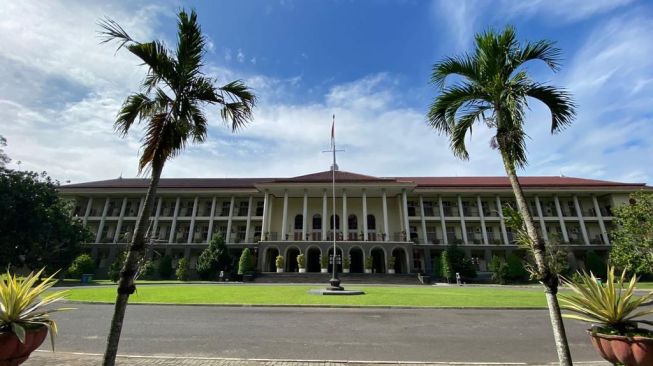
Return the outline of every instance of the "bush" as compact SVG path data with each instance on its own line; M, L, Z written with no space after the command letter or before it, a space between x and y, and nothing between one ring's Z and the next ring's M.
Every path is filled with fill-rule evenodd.
M95 263L91 256L87 254L81 254L75 258L71 265L67 270L69 277L74 278L80 278L84 274L93 274L95 271Z
M513 282L523 282L529 279L529 274L525 268L521 258L515 254L511 254L507 257L506 262L507 267L506 280Z
M452 278L453 274L451 263L449 259L449 255L448 251L444 250L442 254L440 260L441 261L440 266L440 277L448 282L450 282L451 278Z
M181 281L187 281L188 279L188 269L189 265L187 260L185 259L187 258L183 258L179 260L176 270L175 275L176 273L176 278Z
M216 234L209 243L209 245L200 255L196 265L196 269L200 277L204 280L212 280L216 278L219 271L225 270L231 259L228 252L228 249L222 235Z
M329 260L329 259L328 255L321 255L320 258L320 262L321 268L328 268Z
M439 256L436 256L432 257L432 274L433 278L437 278L440 277L440 258Z
M465 257L465 252L457 247L456 245L450 245L445 251L447 254L447 259L449 266L450 273L448 277L442 276L449 279L454 278L456 273L459 273L461 277L466 278L476 278L476 268L471 259Z
M275 260L275 264L277 269L284 269L285 261L284 262L284 257L280 255L278 255Z
M304 254L299 254L297 257L297 261L299 269L300 268L305 268L306 263L305 256Z
M606 264L600 256L593 251L589 251L586 255L585 262L585 266L586 270L593 273L597 277L604 279L606 278L607 270Z
M239 262L238 273L240 275L248 274L252 272L254 272L254 268L253 257L249 249L250 248L245 248L242 252Z
M158 262L157 268L157 272L160 278L163 279L170 279L173 273L172 261L172 257L168 255L164 255Z
M152 261L146 261L143 265L140 272L140 276L139 277L143 279L152 279L154 278L157 271Z
M371 270L373 267L373 258L370 254L370 256L367 256L365 260L365 269Z
M390 269L394 269L395 267L396 261L396 257L392 256L388 259L388 268Z
M493 282L500 284L506 284L508 275L508 264L501 258L497 256L493 256L491 260L488 265L488 267L492 273L492 278Z
M127 252L120 252L115 258L108 271L108 276L111 281L115 283L120 279L120 271L121 271L127 256Z

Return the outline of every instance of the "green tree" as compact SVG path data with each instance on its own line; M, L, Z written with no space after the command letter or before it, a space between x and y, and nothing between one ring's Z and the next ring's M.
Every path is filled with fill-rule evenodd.
M215 279L220 270L225 270L230 263L231 259L226 244L222 235L217 234L210 240L208 247L203 250L198 259L196 266L196 270L199 276L204 280L215 280Z
M518 256L514 254L509 254L506 259L507 270L506 275L506 279L511 282L521 282L526 281L529 277L529 273L525 268L523 260Z
M32 270L46 267L52 272L61 269L67 269L80 251L81 244L91 240L93 236L82 224L79 220L72 218L70 204L59 197L57 191L58 184L44 173L17 171L0 167L0 254L0 268L25 265Z
M179 260L176 270L175 275L176 273L176 278L180 281L187 281L189 276L188 274L189 266L188 261L184 258L183 258Z
M95 262L89 254L81 254L75 258L70 266L67 271L68 276L71 278L80 278L84 274L93 274L95 271Z
M472 53L446 58L433 66L432 81L442 91L431 105L428 115L429 124L438 132L448 137L453 154L462 159L469 159L465 138L475 124L479 122L494 131L491 146L498 149L514 193L518 209L523 217L529 243L536 265L536 277L544 286L560 365L570 366L572 362L557 296L559 277L549 269L545 257L545 242L537 232L516 172L517 168L522 168L527 165L525 118L529 98L541 101L550 111L552 116L550 128L552 133L557 133L572 122L575 114L575 106L569 94L564 90L533 81L523 66L531 60L541 60L554 72L559 69L561 52L551 41L543 41L519 43L514 28L507 27L500 33L490 30L475 36L475 48ZM457 76L455 84L447 86L444 81L451 76Z
M103 42L118 41L118 50L125 49L137 57L147 68L147 76L142 80L141 91L128 96L121 107L115 122L115 130L125 137L135 123L145 123L139 165L139 172L151 171L151 177L143 208L137 220L117 292L117 297L103 362L103 366L114 366L125 312L129 296L135 292L134 278L139 260L144 254L146 232L162 170L166 161L180 154L189 143L202 143L207 137L208 121L203 108L208 105L220 105L222 119L230 123L232 131L242 128L251 120L256 97L241 81L233 81L216 88L215 81L202 73L206 42L194 11L190 13L180 9L178 16L176 49L170 49L161 41L140 42L135 40L115 21L108 19L101 22Z
M596 276L601 278L605 280L607 273L607 264L596 252L592 251L587 251L585 259L585 268Z
M448 246L443 253L447 253L447 259L450 264L451 276L455 276L456 273L460 273L461 277L468 278L476 278L476 269L471 259L466 257L464 251L459 248L456 244Z
M239 261L238 274L241 275L250 273L254 271L253 257L249 248L245 248L242 252Z
M611 233L612 247L610 254L610 262L619 269L640 275L653 274L653 194L642 191L631 194L629 204L617 208L614 212L616 227Z
M452 278L453 274L451 263L449 259L449 255L448 251L444 250L440 258L441 263L440 264L440 272L441 278L445 279L448 283L449 283Z
M120 272L124 265L127 253L123 251L118 254L114 259L114 260L110 266L108 272L108 276L111 281L115 283L119 281L120 277Z
M508 265L504 259L494 255L488 264L488 268L492 273L492 279L495 283L502 284L506 284L508 275Z
M168 255L164 255L164 256L160 258L157 264L157 272L160 278L163 279L170 279L170 278L174 272L174 270L172 264L172 257Z
M4 168L11 160L7 154L5 153L3 148L7 146L6 140L1 134L0 136L0 168Z

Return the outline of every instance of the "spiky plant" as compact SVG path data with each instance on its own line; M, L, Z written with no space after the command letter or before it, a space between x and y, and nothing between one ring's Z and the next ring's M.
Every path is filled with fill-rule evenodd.
M56 273L36 284L44 269L35 273L31 272L27 277L13 275L7 271L0 281L0 332L10 332L16 335L21 343L25 343L26 334L28 330L45 326L49 330L52 347L54 349L57 326L56 322L50 318L50 314L58 311L71 310L71 308L44 308L63 299L68 291L61 291L46 293L57 281L54 277Z
M561 294L560 298L564 309L572 312L571 314L565 313L562 317L578 320L599 326L607 331L614 331L620 335L626 335L630 332L637 332L639 323L653 325L653 322L643 319L646 315L653 314L653 309L639 309L653 297L653 291L639 297L635 295L635 290L638 280L636 275L632 276L629 282L625 282L626 272L624 270L619 278L614 275L614 267L610 267L603 285L593 273L581 272L575 281L563 278L562 282L574 292L570 295Z

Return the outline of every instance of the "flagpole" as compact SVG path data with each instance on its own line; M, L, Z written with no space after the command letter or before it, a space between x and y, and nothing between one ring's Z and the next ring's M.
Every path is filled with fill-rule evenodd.
M340 281L337 274L337 252L336 239L337 235L336 218L336 192L335 188L336 164L336 155L335 132L335 115L333 115L332 128L332 133L331 140L333 156L332 175L332 199L333 215L332 213L333 221L333 255L332 260L333 264L332 271L332 277L330 281L330 290L343 290L343 287L340 286ZM343 235L344 238L344 232Z

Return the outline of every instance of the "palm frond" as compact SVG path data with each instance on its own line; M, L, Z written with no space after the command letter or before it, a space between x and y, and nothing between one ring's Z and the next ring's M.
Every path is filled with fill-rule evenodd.
M459 109L463 108L466 106L472 108L477 105L481 105L488 102L489 97L480 90L471 84L465 84L463 85L457 85L446 88L438 98L434 102L431 107L427 116L429 125L440 134L451 135Z
M100 43L107 43L113 41L118 41L119 44L116 52L125 46L130 43L137 43L129 35L118 23L111 19L107 17L106 17L98 22L98 24L103 30L99 32L101 39Z
M218 89L221 95L223 102L223 107L221 113L223 120L230 122L232 131L235 131L247 125L252 120L252 110L256 103L256 97L246 85L239 80L235 80L223 86Z
M471 81L478 81L478 71L475 65L475 60L469 55L465 55L458 57L448 57L432 66L432 71L431 82L439 88L444 88L446 78L453 75L458 75L466 78Z
M545 104L549 108L552 117L551 128L551 133L556 133L562 131L563 129L571 124L575 116L575 104L569 93L562 89L556 88L552 86L544 85L537 83L533 83L525 91L528 96L538 100Z
M469 159L469 155L465 143L465 138L468 133L471 137L473 124L482 118L483 113L489 109L489 106L477 106L458 119L451 131L450 146L455 156L463 160Z
M150 75L149 78L158 81L163 79L173 91L177 89L175 88L177 79L175 76L176 60L170 55L168 50L162 42L158 41L151 41L153 42L131 44L127 46L127 49L142 60L144 65L147 65L149 69L147 73L155 75ZM145 86L149 87L152 85L152 81L148 82L147 78Z
M555 43L547 40L542 40L533 43L529 42L525 43L520 51L513 56L515 56L513 62L519 66L531 60L540 60L546 63L549 68L554 71L558 71L560 67L561 50L555 47Z
M121 135L123 136L127 135L131 127L138 117L139 120L149 116L154 109L155 103L146 95L142 93L136 93L127 97L120 110L114 125L115 130Z
M204 52L205 40L201 32L201 28L197 21L197 15L194 9L191 11L190 15L181 9L178 16L178 40L176 56L177 56L177 72L180 77L187 80L191 80L195 76L200 74L202 65L202 57Z

